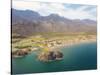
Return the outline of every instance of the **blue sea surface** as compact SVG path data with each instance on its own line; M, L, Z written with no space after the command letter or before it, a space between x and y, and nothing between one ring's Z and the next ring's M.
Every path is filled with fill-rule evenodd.
M64 55L63 60L59 61L46 62L42 62L38 60L37 59L37 55L38 51L36 51L30 54L23 58L12 58L12 74L20 74L35 73L50 72L68 71L81 70L86 70L97 69L97 43L95 42L92 42L88 43L84 43L78 44L71 46L62 48L61 50L63 54Z

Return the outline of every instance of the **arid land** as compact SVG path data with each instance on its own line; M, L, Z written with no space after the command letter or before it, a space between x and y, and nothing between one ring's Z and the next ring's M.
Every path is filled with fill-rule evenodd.
M76 33L72 34L58 33L50 33L52 34L48 33L50 34L39 34L29 37L23 38L25 37L21 37L17 35L16 34L16 38L14 34L12 37L12 54L13 56L17 56L26 55L32 52L33 51L37 50L46 51L44 52L49 51L60 50L60 47L68 46L80 43L89 42L97 41L96 40L96 34L85 34L87 33L74 34Z

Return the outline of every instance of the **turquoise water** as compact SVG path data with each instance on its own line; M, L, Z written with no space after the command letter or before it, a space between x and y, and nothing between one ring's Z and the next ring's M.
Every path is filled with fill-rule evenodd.
M92 42L94 43L84 43L71 46L62 48L63 56L64 54L63 60L59 61L48 62L48 63L41 62L36 59L37 57L37 55L38 51L32 53L23 58L20 58L12 59L12 73L14 74L18 74L33 73L49 72L67 71L80 70L96 69L97 67L97 46L96 42Z

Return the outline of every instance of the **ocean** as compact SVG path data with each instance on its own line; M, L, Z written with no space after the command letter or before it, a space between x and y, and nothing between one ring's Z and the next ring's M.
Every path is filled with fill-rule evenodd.
M42 62L37 59L37 57L38 51L35 51L28 55L22 58L12 58L12 74L21 74L36 73L51 72L67 71L83 70L90 70L97 69L97 43L95 42L90 42L88 43L82 43L66 47L61 48L61 52L62 52L64 56L63 55L63 60L58 61L46 62Z

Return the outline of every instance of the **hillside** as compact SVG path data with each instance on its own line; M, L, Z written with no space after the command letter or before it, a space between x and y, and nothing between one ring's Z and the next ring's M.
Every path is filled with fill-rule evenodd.
M91 20L87 19L81 20L77 19L73 20L65 18L56 14L52 14L47 16L42 16L37 12L29 10L20 10L12 9L12 33L14 33L18 34L22 36L29 36L33 35L37 33L46 33L44 32L48 33L51 32L68 33L78 33L82 32L91 33L96 33L97 28L96 25L96 21Z

